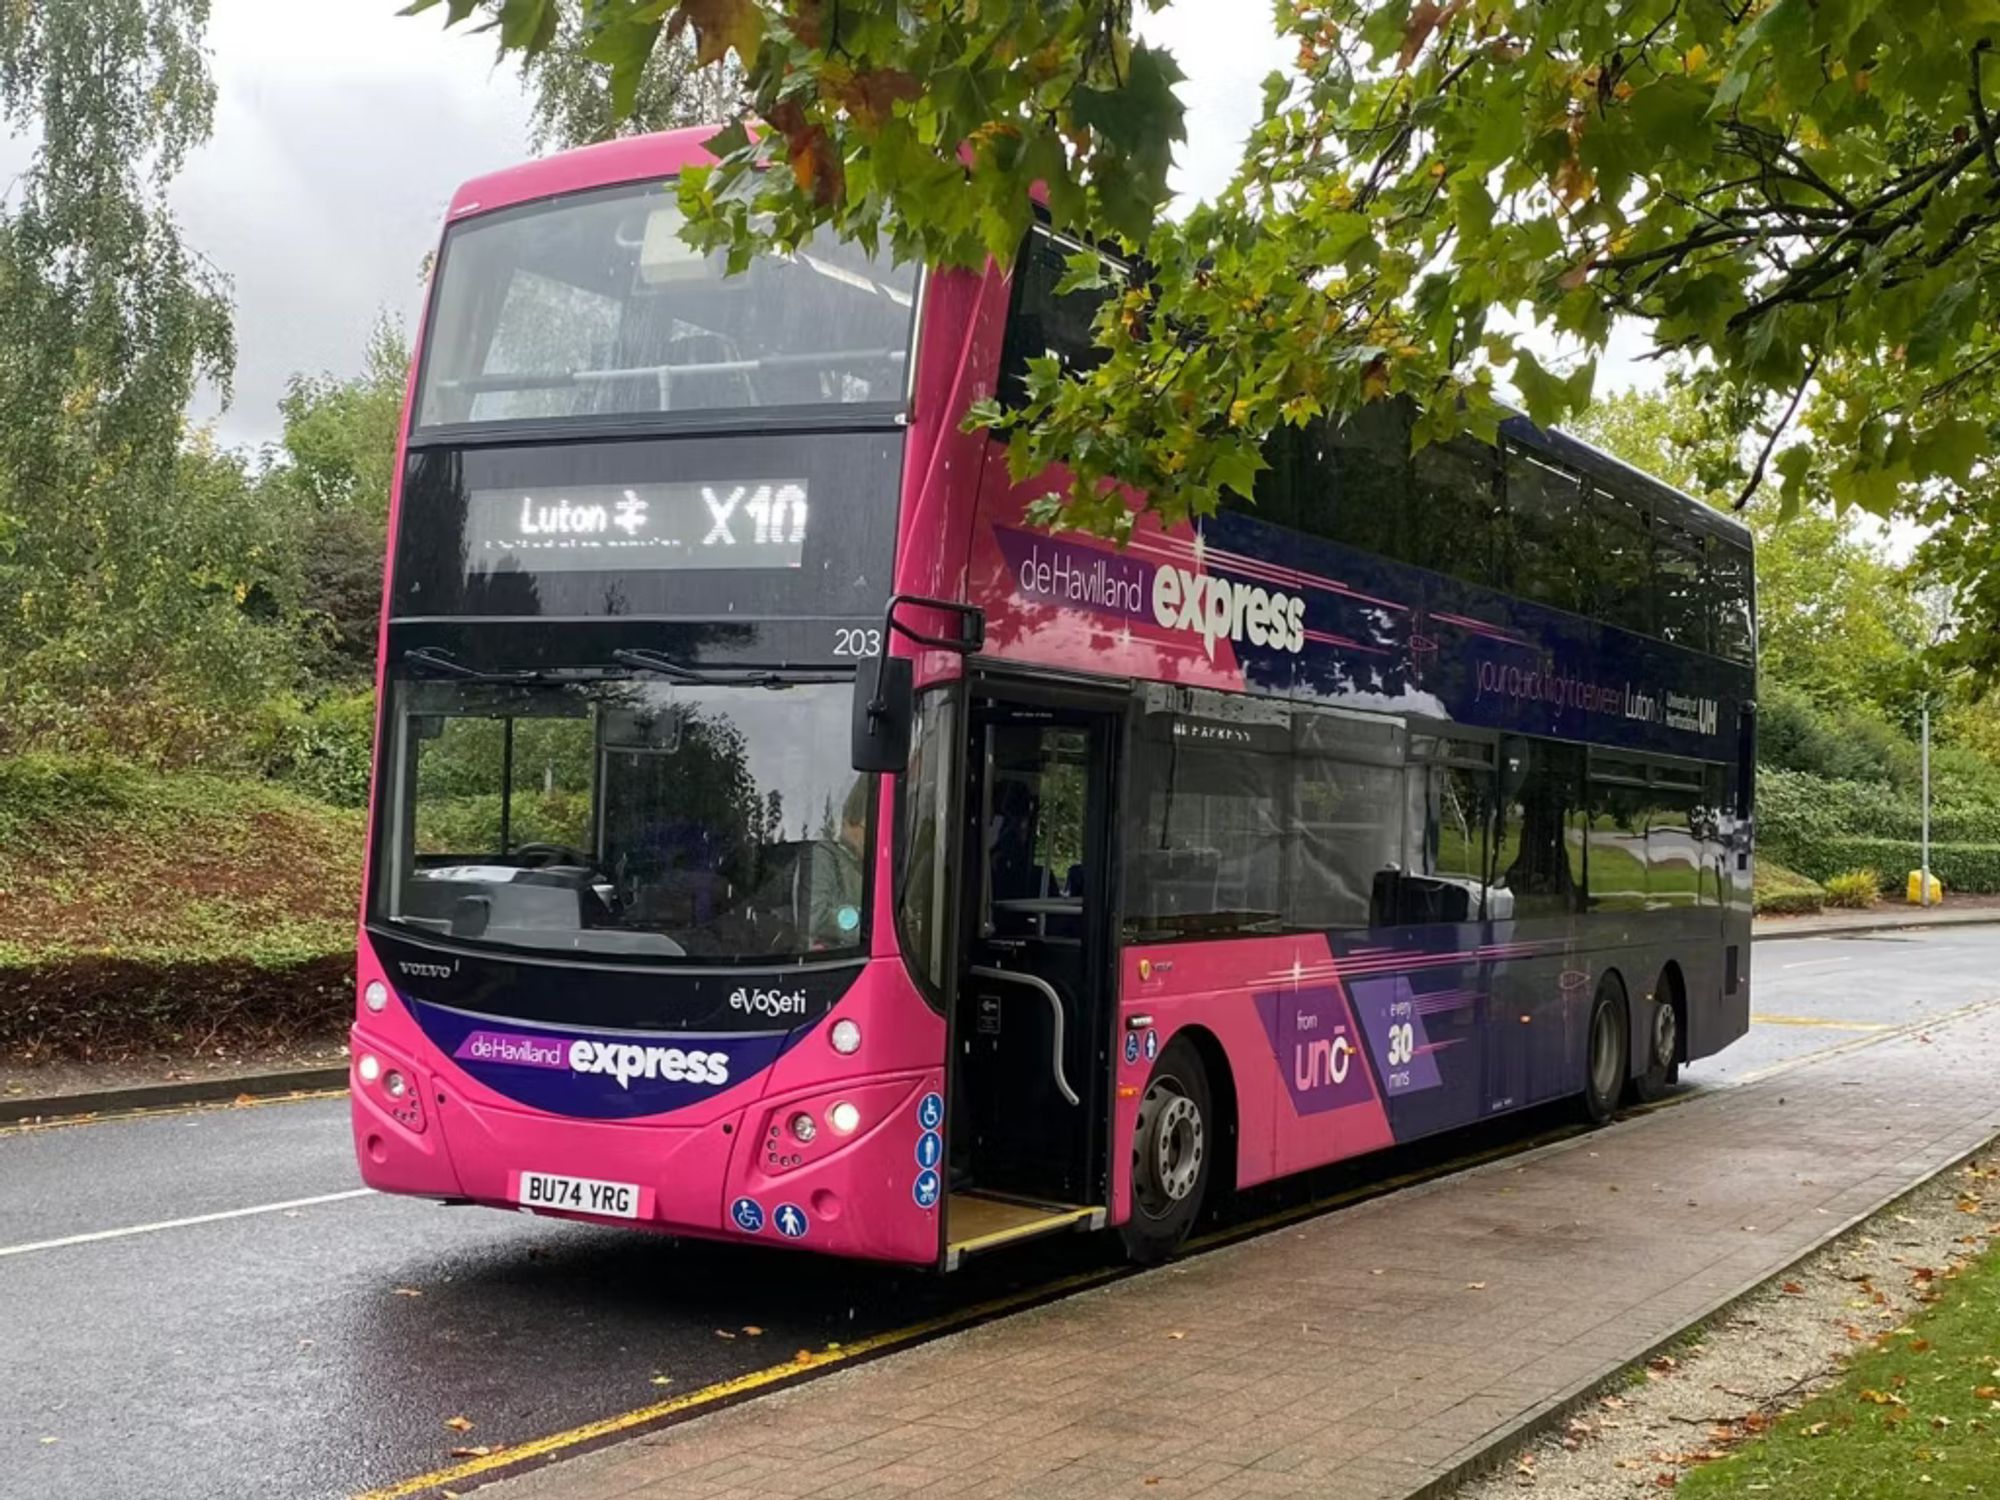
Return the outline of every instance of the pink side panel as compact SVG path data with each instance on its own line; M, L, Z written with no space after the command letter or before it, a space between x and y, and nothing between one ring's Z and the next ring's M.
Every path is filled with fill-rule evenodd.
M1143 1088L1152 1065L1143 1045L1134 1060L1126 1062L1122 1042L1134 1017L1149 1017L1157 1051L1191 1028L1205 1031L1223 1051L1233 1080L1238 1112L1237 1186L1246 1186L1394 1144L1387 1114L1362 1056L1350 1052L1351 1082L1336 1092L1328 1081L1302 1090L1296 1081L1312 1062L1287 1039L1282 1054L1259 1006L1280 1020L1301 994L1338 991L1332 1015L1313 1017L1329 1039L1343 1033L1358 1048L1361 1033L1323 936L1298 935L1126 948L1120 956L1120 1044L1112 1150L1112 1218L1121 1223L1129 1213L1131 1147ZM1352 1100L1329 1107L1314 1107L1320 1095Z
M1167 529L1150 515L1142 516L1127 546L1071 533L1051 536L1026 524L1027 507L1066 481L1059 471L1016 485L1009 474L1005 446L989 441L974 523L968 598L986 611L988 655L1045 666L1240 691L1245 684L1235 651L1226 638L1206 648L1199 633L1160 627L1153 611L1152 578L1159 569L1170 566L1196 577L1207 573L1204 550L1194 527L1184 522ZM1120 614L1063 602L1057 577L1094 576L1100 564L1136 606Z

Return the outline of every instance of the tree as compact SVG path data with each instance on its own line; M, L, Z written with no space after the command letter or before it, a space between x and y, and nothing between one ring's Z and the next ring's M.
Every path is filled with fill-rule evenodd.
M591 55L612 67L614 108L628 107L654 51L691 33L704 63L736 56L745 71L745 119L712 143L721 161L680 186L696 239L743 258L766 244L793 245L819 227L944 265L1012 255L1039 181L1055 222L1143 254L1147 276L1109 297L1098 325L1105 361L1081 379L1038 365L1022 412L983 408L976 419L1011 434L1017 476L1063 461L1071 481L1039 507L1040 520L1124 535L1133 523L1126 496L1167 517L1211 511L1225 488L1249 496L1269 432L1403 392L1423 404L1418 443L1464 428L1491 435L1503 373L1539 423L1583 410L1613 320L1636 319L1756 416L1740 502L1776 470L1784 502L1914 512L1989 531L2000 506L1972 484L2000 410L2000 141L1991 105L2000 17L1997 0L1625 0L1276 0L1276 25L1298 48L1296 74L1272 76L1238 175L1213 202L1163 220L1169 151L1182 132L1173 59L1131 39L1131 0L591 0L450 0L452 20L488 11L506 48L546 51L573 15ZM1985 612L1967 639L1997 640L1994 565L1970 559L1960 602ZM1535 352L1552 333L1584 356L1562 371ZM1078 284L1102 275L1079 258Z
M741 72L728 65L712 68L701 66L691 39L684 36L655 47L647 57L627 108L616 104L611 69L587 54L581 15L568 8L557 12L555 32L546 48L521 56L521 69L532 96L532 145L538 151L565 149L634 134L726 120L735 114L740 104Z
M242 474L201 448L184 448L186 406L199 380L226 382L233 351L223 278L184 245L164 199L167 186L209 128L214 95L201 49L207 0L66 0L66 4L0 6L0 114L35 147L0 216L0 741L67 733L94 702L122 719L128 736L150 723L159 740L194 744L283 664L255 611L272 591L256 519L230 503Z
M371 334L361 374L341 381L328 374L294 376L280 405L284 436L261 485L273 509L294 517L299 612L309 643L305 662L315 676L346 680L365 680L373 671L380 606L387 516L411 351L401 324L384 316Z

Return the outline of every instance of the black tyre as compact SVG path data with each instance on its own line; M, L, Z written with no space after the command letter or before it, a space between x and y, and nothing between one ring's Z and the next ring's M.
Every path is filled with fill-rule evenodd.
M1212 1172L1212 1143L1220 1139L1205 1068L1194 1045L1177 1038L1162 1052L1148 1080L1134 1134L1130 1217L1119 1229L1128 1257L1141 1264L1155 1264L1166 1259L1179 1247L1200 1215Z
M1647 1018L1644 1035L1645 1067L1632 1081L1633 1094L1642 1102L1654 1102L1664 1097L1678 1082L1681 1041L1677 986L1664 974L1647 1004Z
M1592 1006L1586 1036L1586 1076L1582 1104L1583 1112L1591 1124L1602 1125L1614 1116L1627 1082L1629 1049L1627 1009L1622 985L1611 976L1599 984Z

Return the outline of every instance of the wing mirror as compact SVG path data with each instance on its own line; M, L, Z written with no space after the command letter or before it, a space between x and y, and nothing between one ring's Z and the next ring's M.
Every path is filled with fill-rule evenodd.
M892 636L900 635L918 646L966 655L981 648L984 637L983 612L970 605L918 596L895 595L885 609L881 651L871 664L863 663L856 673L851 733L852 768L861 773L899 774L907 767L914 714L914 660L888 654ZM955 636L937 636L919 632L897 618L897 609L905 604L955 615L960 628Z

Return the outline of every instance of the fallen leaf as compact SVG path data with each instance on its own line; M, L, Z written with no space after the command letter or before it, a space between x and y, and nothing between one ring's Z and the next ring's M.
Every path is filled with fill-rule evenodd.
M444 1424L447 1428L459 1432L465 1432L471 1430L475 1424L464 1415L455 1415L444 1420Z
M391 1289L393 1295L411 1298L419 1298L424 1294L417 1288L402 1286Z
M1171 1331L1167 1333L1166 1337L1172 1340L1184 1340L1187 1336L1184 1331Z
M2000 1386L1984 1385L1973 1388L1973 1393L1976 1399L1987 1400L2000 1400Z
M803 1365L812 1363L814 1356L812 1351L805 1349L800 1349L794 1354L795 1363Z
M1466 1289L1478 1291L1486 1289L1488 1283L1484 1281L1466 1283Z
M1812 1438L1820 1437L1826 1434L1830 1426L1829 1422L1821 1421L1812 1424L1804 1429L1805 1436Z
M1648 1369L1658 1373L1668 1373L1678 1368L1678 1362L1673 1356L1662 1354L1655 1357L1648 1362Z
M459 1459L490 1456L496 1449L489 1445L473 1445L475 1446L454 1447L449 1452L449 1456Z
M672 1384L672 1378L664 1375L656 1375L650 1378L653 1385L663 1387Z
M745 1335L751 1337L761 1337L764 1331L762 1327L754 1325L746 1325L740 1331Z
M1781 1291L1787 1295L1801 1296L1805 1294L1805 1287L1798 1281L1787 1281L1781 1285Z
M1912 1341L1909 1347L1912 1353L1921 1353L1929 1351L1932 1346L1928 1339L1918 1338Z
M714 1332L716 1337L727 1340L733 1340L737 1338L737 1334L728 1330L716 1329Z

